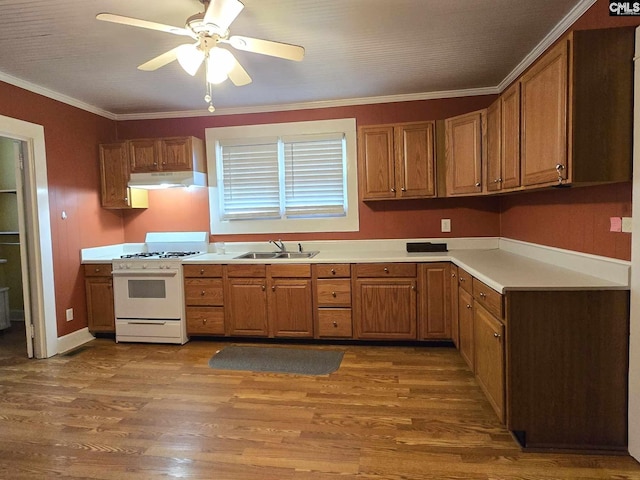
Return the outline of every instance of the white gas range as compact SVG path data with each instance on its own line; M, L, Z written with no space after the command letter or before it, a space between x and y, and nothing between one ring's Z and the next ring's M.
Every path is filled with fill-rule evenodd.
M208 232L149 232L145 238L145 246L143 251L125 255L112 261L113 271L114 300L116 323L116 342L178 343L183 344L188 341L185 316L182 259L208 252Z

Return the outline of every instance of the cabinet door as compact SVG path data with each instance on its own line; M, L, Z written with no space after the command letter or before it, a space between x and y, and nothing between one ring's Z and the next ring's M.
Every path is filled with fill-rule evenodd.
M226 323L228 328L228 335L268 336L266 284L266 279L236 278L229 278L227 282L227 290L225 294L225 313L228 319Z
M420 265L420 272L418 290L420 298L419 309L420 326L418 334L420 339L451 339L451 324L450 291L451 284L449 263L435 263Z
M461 355L471 370L474 371L474 342L473 319L473 299L470 293L459 287L459 306L458 310L459 320L459 350Z
M313 337L313 316L311 280L306 279L273 279L269 299L269 314L270 336L279 337Z
M153 139L138 139L129 141L129 156L131 173L138 173L154 171L158 171L160 168L158 164L158 160L160 157L160 149L159 142Z
M501 102L499 98L487 108L487 128L486 137L487 141L486 170L486 177L485 181L488 193L502 190L502 162L501 139L502 132L501 117Z
M504 327L502 323L492 316L489 312L476 302L474 306L474 360L476 377L501 422L504 422L504 406L505 390L504 385L505 371L504 348Z
M446 139L445 144L447 195L455 195L474 194L482 192L482 171L483 127L484 115L483 111L478 111L445 120Z
M129 177L129 165L127 145L125 141L112 144L101 144L99 147L101 179L101 199L103 208L130 208L129 190L127 185Z
M396 197L394 170L394 132L393 127L364 127L359 130L358 140L359 154L360 187L363 200L378 199L391 199Z
M500 129L501 133L500 139L501 145L501 186L503 190L516 188L521 185L520 170L520 83L516 83L502 94L500 98L501 110L501 125Z
M396 166L395 170L396 180L396 189L399 189L399 198L422 198L435 196L435 168L434 153L435 143L434 138L435 130L433 122L427 122L422 124L406 125L395 127Z
M557 184L559 173L556 167L560 166L560 173L565 177L567 173L567 147L568 79L568 50L566 41L562 41L542 57L521 79L521 156L522 182L524 186L536 185Z
M193 157L192 145L190 137L174 137L172 138L163 138L161 142L161 163L160 168L165 171L183 171L192 169Z
M355 317L356 337L363 339L416 339L416 321L417 317L416 302L416 281L412 279L356 279Z
M459 306L458 289L458 267L452 264L450 268L451 270L450 276L451 310L451 338L456 347L459 347L459 315L458 310Z
M111 277L90 277L85 280L87 302L88 328L90 332L94 332L111 333L115 332L114 298Z

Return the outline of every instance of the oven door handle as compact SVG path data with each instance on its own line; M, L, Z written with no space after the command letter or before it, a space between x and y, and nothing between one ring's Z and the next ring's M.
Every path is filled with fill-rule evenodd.
M138 277L142 276L151 277L175 277L179 271L175 270L132 270L119 270L111 272L114 277Z

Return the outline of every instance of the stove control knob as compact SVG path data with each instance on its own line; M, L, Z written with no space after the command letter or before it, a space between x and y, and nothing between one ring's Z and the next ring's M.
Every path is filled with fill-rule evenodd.
M142 268L145 269L147 268L147 264L145 262L143 265L142 263Z
M165 269L166 268L164 264L162 264L158 267L161 269Z

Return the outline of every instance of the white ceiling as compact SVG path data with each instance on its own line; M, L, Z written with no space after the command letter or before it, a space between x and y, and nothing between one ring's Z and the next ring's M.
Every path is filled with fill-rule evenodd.
M214 105L219 113L307 107L317 101L319 106L428 98L477 93L495 93L537 53L589 7L595 0L242 0L246 7L230 27L230 33L301 45L307 50L301 63L234 50L234 54L254 80L249 86L235 87L228 81L214 88ZM191 78L174 62L154 72L139 71L136 66L188 40L181 36L95 20L97 13L106 12L182 27L188 17L203 10L199 0L1 0L0 5L0 79L117 118L153 117L161 112L206 112L203 70Z

